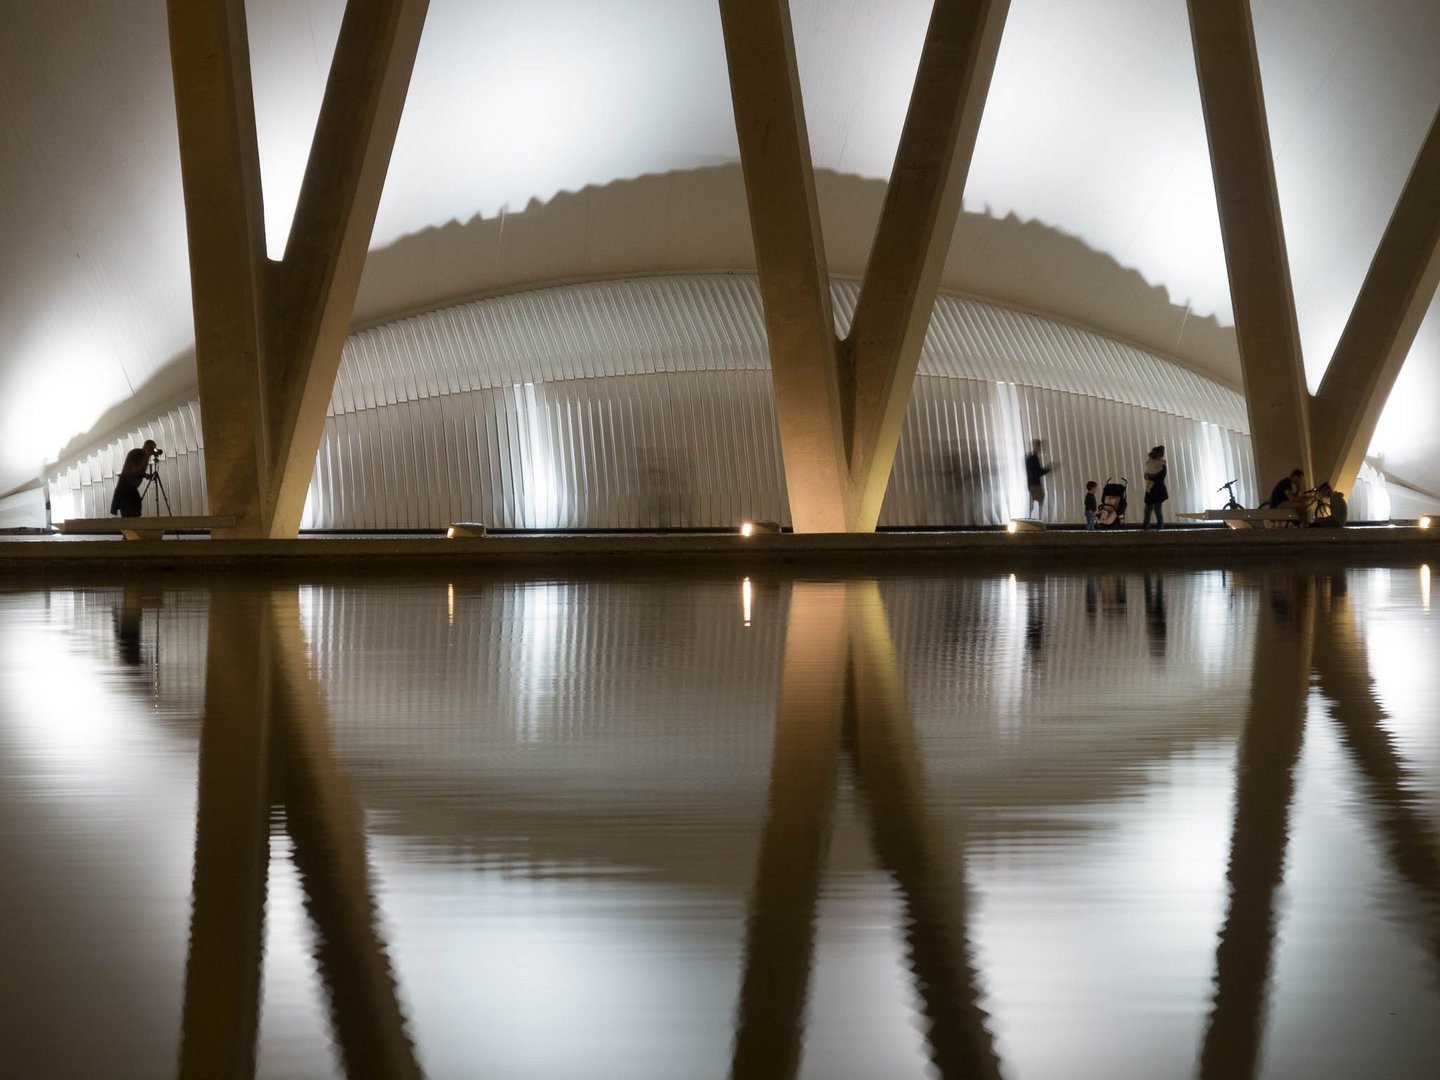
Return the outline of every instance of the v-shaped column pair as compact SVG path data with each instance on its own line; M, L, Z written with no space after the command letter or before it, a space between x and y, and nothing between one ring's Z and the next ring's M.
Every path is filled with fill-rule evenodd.
M841 341L836 335L813 170L800 91L788 0L720 0L736 123L765 312L778 423L793 525L797 532L867 532L876 528L938 283L953 233L1008 6L1008 0L936 0L893 170L850 333Z
M216 532L233 536L293 536L297 532L418 44L429 0L348 0L286 250L280 262L268 260L246 27L243 0L169 0L169 27L190 253L198 379L204 432L209 511L237 517L237 528Z
M1310 396L1303 366L1249 0L1189 0L1191 28L1257 467L1262 486L1300 467L1313 477L1347 490L1359 472L1387 399L1440 282L1440 111L1436 114L1385 231L1317 394Z

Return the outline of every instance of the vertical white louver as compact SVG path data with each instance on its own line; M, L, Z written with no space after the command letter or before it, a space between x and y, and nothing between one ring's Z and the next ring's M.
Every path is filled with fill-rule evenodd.
M437 529L454 520L476 520L501 529L725 527L747 517L789 521L758 287L753 274L641 277L556 287L462 304L355 333L347 342L312 480L305 525L321 529ZM1171 513L1218 505L1212 487L1238 475L1244 501L1257 501L1244 403L1239 393L1151 354L1070 326L980 301L941 296L936 304L881 520L882 525L997 524L1026 506L1022 459L1032 438L1043 438L1061 466L1049 479L1048 516L1078 521L1085 480L1138 476L1148 448L1165 443L1171 467ZM56 517L104 514L117 468L129 446L151 436L166 446L166 479L175 513L204 512L203 452L196 404L173 411L49 478ZM846 322L859 290L854 282L836 281L836 317Z

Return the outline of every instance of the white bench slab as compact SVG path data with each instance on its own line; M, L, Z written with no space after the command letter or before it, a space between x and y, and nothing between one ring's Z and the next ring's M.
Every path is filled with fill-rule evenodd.
M1263 507L1264 508L1233 510L1207 510L1202 513L1180 513L1176 517L1194 520L1223 521L1230 529L1243 529L1261 527L1274 523L1301 524L1300 512L1294 508L1286 507L1275 508Z
M63 535L122 535L126 540L159 539L165 534L186 531L208 531L219 528L234 527L237 519L232 515L193 515L188 516L120 517L85 518L69 519L58 524L57 528Z

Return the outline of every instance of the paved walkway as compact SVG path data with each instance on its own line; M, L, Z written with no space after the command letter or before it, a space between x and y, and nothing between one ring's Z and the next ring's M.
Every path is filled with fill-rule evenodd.
M1440 530L1409 527L1358 527L1342 530L1276 530L1174 529L1159 533L1055 531L1009 534L1000 531L754 536L709 533L504 535L473 539L396 535L306 537L288 541L222 541L199 537L144 541L110 539L0 538L0 581L12 586L31 578L59 575L98 578L144 571L267 572L306 577L428 572L579 572L713 567L727 571L774 566L826 574L933 572L972 568L985 572L1052 567L1062 569L1143 567L1147 569L1216 567L1294 561L1354 564L1440 562Z

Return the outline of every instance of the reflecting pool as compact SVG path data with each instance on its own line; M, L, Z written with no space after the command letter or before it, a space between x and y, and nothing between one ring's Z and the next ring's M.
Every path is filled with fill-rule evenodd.
M150 580L124 586L0 590L0 1075L22 1077L817 1077L1428 1077L1440 1075L1440 647L1427 567L1364 570L814 579L769 576L246 586Z

